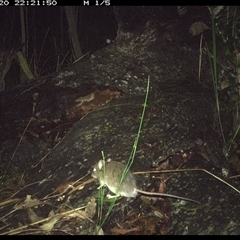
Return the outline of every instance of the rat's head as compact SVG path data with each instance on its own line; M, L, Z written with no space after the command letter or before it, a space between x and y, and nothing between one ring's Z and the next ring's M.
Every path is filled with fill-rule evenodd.
M95 164L93 168L92 175L93 178L99 179L101 177L102 179L103 175L105 178L106 164L107 166L107 171L112 171L111 168L116 166L114 164L110 164L110 165L107 163L111 162L111 159L106 159L108 160L103 160L97 161L99 162Z
M94 165L92 173L92 177L97 179L98 177L99 179L99 172L101 171L104 166L103 164L104 164L103 160L101 160L96 164Z

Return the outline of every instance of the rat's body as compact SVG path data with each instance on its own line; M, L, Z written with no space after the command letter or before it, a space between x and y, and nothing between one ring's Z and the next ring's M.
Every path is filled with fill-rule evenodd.
M134 174L129 170L122 181L121 186L120 185L120 181L122 177L125 167L126 166L121 163L116 161L105 162L105 166L104 167L104 163L101 159L94 167L92 174L92 178L93 177L99 180L100 184L99 188L105 185L109 188L109 190L118 196L131 197L135 197L137 196L138 192L146 195L175 198L198 203L197 201L190 199L182 197L169 194L161 193L148 192L137 189L136 182L136 180Z

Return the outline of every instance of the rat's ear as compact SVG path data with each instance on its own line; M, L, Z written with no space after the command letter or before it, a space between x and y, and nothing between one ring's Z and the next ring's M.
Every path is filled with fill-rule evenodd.
M100 170L104 167L104 163L105 165L107 161L108 164L111 160L109 157L106 161L104 160L99 160L98 165L99 170Z
M98 166L99 170L102 169L103 165L103 160L101 160L98 162Z

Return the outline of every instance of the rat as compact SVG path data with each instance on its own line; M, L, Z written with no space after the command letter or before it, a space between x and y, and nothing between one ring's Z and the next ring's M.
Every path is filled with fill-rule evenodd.
M105 162L107 161L100 160L94 167L92 173L92 177L99 180L100 185L98 189L104 186L107 186L109 190L115 194L115 196L111 196L111 197L115 197L122 196L130 198L134 198L136 197L138 193L153 196L167 197L180 199L188 201L191 201L200 204L200 202L191 199L178 196L164 193L149 192L138 189L136 185L136 179L134 175L130 170L126 173L125 177L122 181L121 185L119 184L122 177L123 172L125 169L125 165L119 162L115 161Z

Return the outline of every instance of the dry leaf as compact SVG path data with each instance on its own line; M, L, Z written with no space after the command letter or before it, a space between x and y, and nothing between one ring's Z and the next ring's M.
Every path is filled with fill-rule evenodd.
M160 230L159 231L161 235L164 235L165 233L166 225L164 224L162 224Z
M168 220L168 217L164 211L156 207L152 206L150 206L152 210L152 213L156 216L161 220L163 221Z
M57 194L55 193L59 194L62 194L66 192L68 190L74 188L73 186L74 182L72 181L68 181L64 183L62 183L58 186L56 188L53 192L52 194Z
M114 98L118 98L120 96L120 92L118 91L113 91L109 89L104 89L106 90L98 90L93 93L87 95L79 98L74 101L79 103L72 106L70 110L70 114L68 115L68 119L76 118L78 116L88 113L88 112L103 106L107 104L109 102Z
M54 210L51 210L48 215L48 217L53 217L55 214Z
M96 211L96 200L95 198L91 198L90 202L88 202L87 206L86 204L85 212L87 217L91 219L93 219L91 218L95 215Z
M80 210L77 210L70 214L68 214L68 217L77 217L82 219L86 219L90 221L92 221L91 218L95 215L96 211L96 202L95 198L92 198L88 203L86 206L84 211Z
M84 103L85 102L89 102L93 100L94 98L94 94L96 93L92 93L87 95L86 96L80 97L74 101L78 103L80 104L75 105L78 107Z
M139 229L141 226L141 231L145 234L149 234L151 235L156 233L156 227L157 223L156 218L152 218L148 216L141 216L143 217L138 217L135 222L135 224L138 224Z
M194 36L196 36L203 32L205 30L210 29L204 22L200 21L201 22L194 22L190 27L189 32Z
M164 193L166 188L166 184L164 180L161 179L160 182L161 180L159 187L159 193Z
M112 228L111 231L112 233L117 234L123 234L121 235L126 234L132 232L137 232L141 230L140 227L134 227L136 228L126 229Z
M25 200L24 201L20 203L15 205L14 208L15 209L24 209L37 206L45 203L37 199L33 199L32 200L31 195L27 195Z
M28 216L29 219L31 223L37 222L38 221L42 219L42 218L37 216L36 213L31 209L33 208L27 208Z
M55 215L55 216L51 218L48 222L39 227L41 229L48 232L52 230L56 222L57 222L64 216L59 215Z

